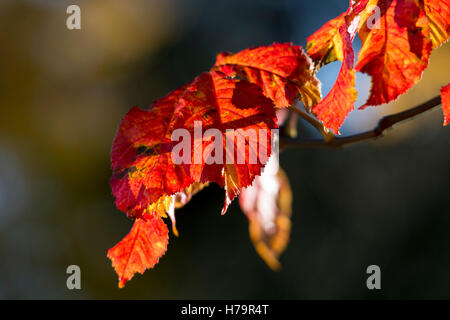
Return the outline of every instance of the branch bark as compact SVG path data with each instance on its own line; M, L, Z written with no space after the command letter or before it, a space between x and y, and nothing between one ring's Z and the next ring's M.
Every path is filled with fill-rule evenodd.
M376 127L369 131L349 136L341 137L327 134L325 137L323 129L318 129L324 139L308 139L300 138L280 137L280 147L327 147L338 148L350 144L373 139L383 136L383 134L387 129L391 128L396 124L405 120L410 119L431 109L441 104L441 96L437 96L417 106L407 110L394 114L383 117L378 123ZM299 109L295 108L289 108L293 111L312 124L317 128L317 120L313 118ZM305 119L305 114L308 116Z

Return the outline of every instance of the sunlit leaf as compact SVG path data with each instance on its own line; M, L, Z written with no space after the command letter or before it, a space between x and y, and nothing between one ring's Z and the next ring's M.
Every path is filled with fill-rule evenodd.
M353 109L357 94L355 87L355 70L353 69L354 61L354 53L352 47L352 36L347 30L348 28L346 24L340 27L340 36L342 43L344 55L342 65L336 81L331 90L323 100L313 108L313 112L326 128L333 130L335 133L339 133L339 129L347 116Z
M329 21L313 34L307 38L307 52L311 58L315 61L317 65L321 66L337 60L341 61L344 59L343 54L344 53L342 39L340 31L341 26L345 25L345 17L347 13L346 11L336 18Z
M293 104L295 98L299 98L307 108L311 107L317 103L321 99L320 88L320 83L314 75L311 60L304 52L301 46L297 46L287 43L269 45L244 50L235 54L226 53L222 53L217 56L215 67L230 76L237 76L242 77L253 83L257 84L263 91L265 96L273 100L276 107L280 108L289 106Z
M168 230L165 224L159 216L150 216L146 219L136 219L132 228L128 235L123 238L118 244L109 250L107 256L112 262L114 268L119 277L119 287L121 288L133 277L135 273L142 273L147 269L151 268L158 262L160 257L165 253L168 243Z
M429 22L430 29L433 48L437 48L438 47L449 39L450 35L450 0L423 0L424 10Z
M424 70L427 66L432 46L430 35L430 29L427 18L415 0L370 0L367 8L377 5L380 9L381 15L379 23L379 28L368 25L367 20L372 16L372 11L366 11L361 17L359 33L362 43L362 47L359 53L356 70L369 74L372 78L372 86L370 95L365 106L387 103L395 99L401 94L405 92L419 80Z

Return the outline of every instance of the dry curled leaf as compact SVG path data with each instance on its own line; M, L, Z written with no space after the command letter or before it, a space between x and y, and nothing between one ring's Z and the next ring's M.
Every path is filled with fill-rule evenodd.
M264 173L255 179L252 185L242 191L239 197L239 202L242 210L249 220L249 230L250 238L257 252L270 268L277 271L281 267L278 258L285 249L289 241L291 225L290 221L292 201L292 194L287 176L279 166L278 159L274 154L266 167Z

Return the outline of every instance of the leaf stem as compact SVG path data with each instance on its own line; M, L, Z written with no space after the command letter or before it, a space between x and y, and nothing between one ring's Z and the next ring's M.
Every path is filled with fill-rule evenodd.
M317 129L322 136L324 140L328 142L328 141L333 140L335 136L325 128L321 122L309 114L293 105L288 107L288 111L289 110L295 113L305 120Z

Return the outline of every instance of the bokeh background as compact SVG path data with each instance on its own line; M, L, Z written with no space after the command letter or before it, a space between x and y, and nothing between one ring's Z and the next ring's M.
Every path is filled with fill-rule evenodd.
M398 125L382 139L341 149L290 149L281 154L282 165L289 176L294 193L291 242L281 259L284 268L278 272L271 271L256 254L248 238L247 221L235 200L226 216L220 216L224 192L215 185L204 190L176 214L180 238L171 237L168 251L153 270L137 276L122 290L117 289L117 279L105 252L130 230L132 222L114 207L109 185L109 151L120 120L133 105L145 107L171 90L189 81L212 65L218 52L240 50L251 46L290 41L304 46L307 36L346 9L347 0L253 0L210 1L206 0L91 0L87 1L1 0L0 9L0 298L83 299L267 299L450 298L450 128L442 128L442 111L437 108L405 124ZM346 135L373 127L382 115L411 107L438 94L440 87L450 82L450 48L448 44L435 51L422 81L394 104L352 112L341 132ZM380 265L382 272L382 291L369 291L366 287L366 267L371 264ZM72 264L80 265L82 272L82 290L69 291L66 287L66 267ZM66 6L78 3L82 14L82 30L66 30ZM330 89L341 65L336 62L319 71L324 94ZM364 104L370 84L370 78L358 74L358 106ZM304 124L300 133L310 134L310 129Z

